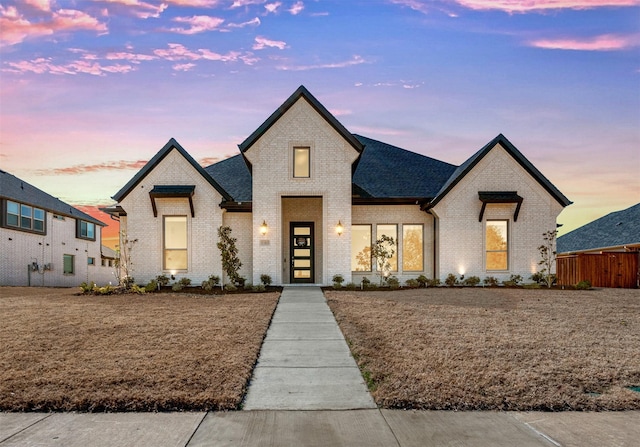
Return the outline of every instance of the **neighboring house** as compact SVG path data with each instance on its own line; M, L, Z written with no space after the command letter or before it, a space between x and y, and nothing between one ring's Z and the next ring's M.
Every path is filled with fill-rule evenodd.
M543 233L556 228L556 217L569 202L502 134L496 137L459 167L351 133L302 86L239 146L240 154L203 169L173 138L112 198L118 202L109 211L120 216L121 228L136 244L131 253L132 275L141 284L163 273L189 278L196 284L213 274L222 276L217 230L222 225L231 227L243 265L240 272L250 283L259 284L261 274L269 274L275 284L307 283L328 285L337 273L347 281L360 282L364 276L375 281L377 273L370 256L371 245L384 234L398 240L389 273L402 281L422 275L444 279L449 274L509 279L511 273L527 277L537 270Z
M92 281L103 284L115 281L115 251L101 251L101 231L105 224L16 177L0 169L0 286L37 286L74 287L85 281Z
M640 282L640 203L621 211L613 212L559 237L557 241L557 273L559 285L574 285L580 281L587 280L595 287L613 287L634 288L639 286Z
M602 252L635 252L640 251L640 203L623 210L614 212L593 221L566 234L557 238L557 254L597 253Z

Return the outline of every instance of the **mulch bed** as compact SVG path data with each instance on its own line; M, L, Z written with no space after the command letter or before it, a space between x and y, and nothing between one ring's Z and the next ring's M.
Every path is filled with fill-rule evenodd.
M379 292L324 292L378 405L387 408L467 410L640 410L640 393L629 388L640 386L640 290L607 289L583 291L567 290L527 290L512 288L437 288Z
M280 293L240 294L221 296L203 296L184 294L163 294L95 296L77 296L78 289L50 289L2 287L0 294L0 411L114 411L227 410L239 408Z

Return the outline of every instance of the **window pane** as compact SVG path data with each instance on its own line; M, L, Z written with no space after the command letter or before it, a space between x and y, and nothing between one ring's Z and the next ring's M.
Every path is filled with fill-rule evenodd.
M39 231L44 231L44 221L40 220L34 220L34 222L33 229Z
M72 255L63 255L63 273L66 274L73 274L74 272L74 256Z
M44 220L44 211L41 209L34 208L34 218L38 220Z
M13 226L18 226L19 220L19 218L17 214L7 214L7 224Z
M19 207L18 203L17 203L9 201L7 203L7 211L8 213L18 215L19 213Z
M165 216L165 249L187 249L187 221L186 216Z
M31 229L32 227L32 208L29 206L25 205L21 205L21 227L27 229Z
M508 270L508 222L504 220L502 221L487 221L486 224L485 241L486 253L486 259L485 261L487 270Z
M165 270L187 270L187 250L165 250Z
M294 177L310 177L310 148L294 148Z
M352 225L351 229L352 241L351 259L352 271L371 271L371 225Z
M394 254L389 261L390 267L390 271L398 271L398 266L397 253L398 251L397 246L397 225L377 225L377 232L376 239L380 239L384 235L393 238L396 243L392 248L394 252Z
M421 271L424 269L423 258L423 225L403 225L403 271Z
M86 236L89 238L95 238L95 224L91 223L87 223L87 232Z

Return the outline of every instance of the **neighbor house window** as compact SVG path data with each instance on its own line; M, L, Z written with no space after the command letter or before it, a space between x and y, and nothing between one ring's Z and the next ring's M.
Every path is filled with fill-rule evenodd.
M94 240L96 239L95 230L95 224L93 223L81 220L78 220L77 231L77 237L80 238Z
M310 178L310 147L294 147L294 157L293 176L296 178Z
M352 225L351 230L352 243L351 256L351 267L352 271L371 271L371 225Z
M74 274L74 256L65 254L64 256L63 254L63 274Z
M164 260L163 265L165 270L187 270L187 216L164 216Z
M486 222L485 240L486 260L486 270L508 270L508 220L491 220Z
M10 201L6 201L5 221L7 226L34 232L43 233L45 232L45 212L44 210L16 202Z
M88 265L95 265L95 258L93 257L88 257L88 262L87 260Z
M384 235L390 237L395 241L394 245L388 248L392 249L394 252L393 256L388 261L390 266L389 271L398 271L398 248L397 243L398 239L397 234L397 225L391 225L385 224L383 225L377 225L377 229L376 239L379 240Z
M423 236L423 225L419 224L405 224L403 227L402 254L402 265L403 271L409 272L412 271L424 271Z

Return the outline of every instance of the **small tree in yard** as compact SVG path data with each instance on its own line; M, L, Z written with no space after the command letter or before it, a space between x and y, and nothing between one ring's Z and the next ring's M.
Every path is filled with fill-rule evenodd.
M384 279L390 270L391 268L389 261L395 253L396 242L394 238L383 234L371 247L371 255L373 259L375 259L378 275L380 276L380 285L382 285Z
M227 226L222 226L218 228L218 234L219 240L217 246L221 254L222 267L226 274L230 283L235 284L240 278L238 272L242 265L242 264L238 257L238 250L235 244L238 239L231 237L231 228Z
M540 246L538 248L541 258L538 264L542 266L542 268L539 272L548 288L552 287L555 277L555 275L551 272L556 261L555 241L557 234L557 230L551 230L543 233L543 237L544 243Z
M115 269L116 278L120 286L129 287L133 284L133 278L131 275L133 271L133 264L131 258L131 253L135 245L138 241L138 239L130 239L127 234L126 230L120 230L120 244L117 250L117 257L115 263L116 271Z

